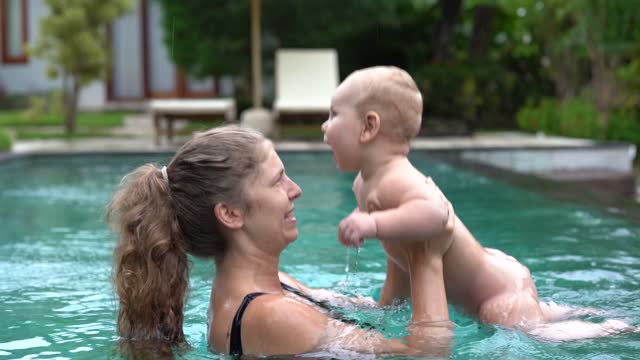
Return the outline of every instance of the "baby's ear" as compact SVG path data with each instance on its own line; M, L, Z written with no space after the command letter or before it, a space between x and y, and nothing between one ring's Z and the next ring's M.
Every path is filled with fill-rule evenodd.
M361 143L367 143L371 141L376 137L380 130L381 121L380 117L378 113L374 111L368 111L365 116L364 122L364 126L361 133L360 138Z

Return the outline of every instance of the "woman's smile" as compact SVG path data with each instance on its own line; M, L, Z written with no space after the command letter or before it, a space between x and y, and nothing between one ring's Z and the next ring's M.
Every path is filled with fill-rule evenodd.
M297 223L297 220L294 214L294 212L295 208L293 208L285 214L285 223L290 225L294 225L294 227Z

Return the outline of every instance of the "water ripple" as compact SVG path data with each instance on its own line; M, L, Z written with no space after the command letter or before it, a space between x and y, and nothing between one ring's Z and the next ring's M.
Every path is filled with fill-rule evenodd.
M34 337L32 338L12 341L4 343L0 343L0 350L18 350L35 348L40 347L46 347L52 345L41 337Z

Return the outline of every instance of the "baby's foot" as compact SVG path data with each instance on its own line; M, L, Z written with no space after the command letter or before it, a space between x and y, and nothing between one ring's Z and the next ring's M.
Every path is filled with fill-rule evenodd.
M630 325L620 320L610 319L605 321L600 324L604 330L612 334L627 333L640 333L640 329Z

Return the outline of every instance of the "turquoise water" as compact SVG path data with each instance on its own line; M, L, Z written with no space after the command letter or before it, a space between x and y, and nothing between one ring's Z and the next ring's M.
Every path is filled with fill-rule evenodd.
M123 175L144 162L166 163L168 155L140 155L136 156L91 156L26 158L0 163L0 305L0 359L98 359L114 357L116 301L110 284L111 256L114 239L104 223L104 210L113 189ZM612 316L640 326L640 226L616 214L616 209L600 209L557 200L440 163L419 152L411 157L418 167L432 176L453 203L458 215L485 246L496 247L514 256L530 268L542 298L563 304L595 306L610 311ZM301 237L282 254L281 268L310 286L335 288L346 293L377 296L384 278L385 257L377 242L368 242L359 254L359 275L349 277L349 286L345 287L345 250L336 241L336 223L356 206L351 193L352 175L338 174L328 153L284 153L282 157L289 174L303 189L303 196L295 203ZM452 358L631 359L640 355L640 335L624 335L574 343L552 344L532 340L515 331L492 326L482 326L452 310L452 316L457 325ZM195 260L191 276L192 291L186 310L185 332L194 349L183 356L187 359L208 359L217 357L206 350L206 313L214 268L212 263ZM379 325L390 336L401 336L411 312L406 304L386 311L378 310L359 311L356 316ZM352 270L356 253L351 251Z

